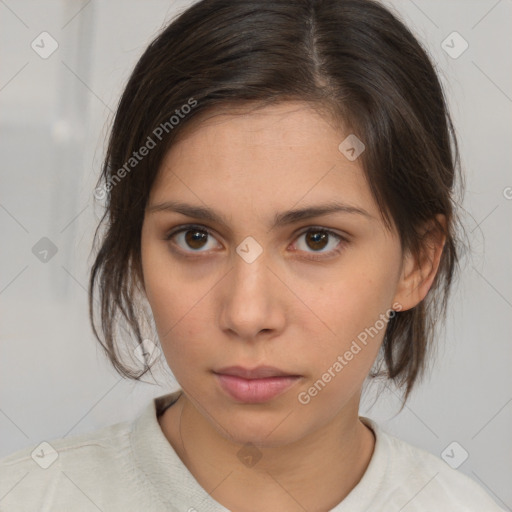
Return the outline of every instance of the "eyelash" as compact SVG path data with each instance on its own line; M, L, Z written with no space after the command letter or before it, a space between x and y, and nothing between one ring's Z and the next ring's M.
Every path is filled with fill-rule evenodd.
M297 235L297 238L309 232L322 232L340 240L340 242L336 248L326 253L321 253L326 255L320 256L314 255L306 256L305 259L316 261L324 260L334 256L340 253L342 249L348 242L347 238L346 238L331 230L318 226L311 226ZM173 230L165 236L165 240L170 241L175 236L180 233L195 230L206 233L211 237L215 238L214 234L207 227L194 224L189 224L187 225L181 226ZM180 248L178 250L186 253L187 257L203 257L198 254L194 255L187 252Z

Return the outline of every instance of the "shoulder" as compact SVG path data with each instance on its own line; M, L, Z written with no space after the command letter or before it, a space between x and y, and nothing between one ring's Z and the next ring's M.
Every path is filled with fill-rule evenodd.
M128 459L130 448L130 423L121 422L89 433L44 441L17 451L0 460L0 503L7 510L24 510L29 508L38 509L45 504L65 506L72 502L77 504L76 510L86 509L87 502L101 502L101 496L96 496L101 482L106 483L116 474L120 479L129 477L130 469Z
M31 445L10 454L0 459L0 467L4 472L7 468L24 467L30 470L33 466L43 469L48 469L56 463L58 465L64 462L71 463L79 457L85 462L91 457L102 457L109 451L121 447L128 437L130 426L128 422L121 422L84 434L76 435L65 438L56 438Z
M449 466L444 460L421 448L412 445L388 433L374 422L365 418L365 422L373 429L380 444L379 451L386 459L386 472L381 488L381 494L384 498L386 503L400 504L407 512L417 512L431 510L457 512L479 512L484 510L488 512L498 512L503 511L485 490L474 480L465 474Z

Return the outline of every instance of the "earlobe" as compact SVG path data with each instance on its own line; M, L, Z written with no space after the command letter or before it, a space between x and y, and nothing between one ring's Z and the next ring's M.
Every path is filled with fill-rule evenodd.
M400 303L403 311L413 308L425 298L433 283L437 274L443 250L446 240L446 235L444 234L445 222L445 216L440 214L436 216L437 222L433 220L425 227L421 236L421 245L420 253L416 256L409 251L405 254L403 262L401 275L398 283L394 301Z

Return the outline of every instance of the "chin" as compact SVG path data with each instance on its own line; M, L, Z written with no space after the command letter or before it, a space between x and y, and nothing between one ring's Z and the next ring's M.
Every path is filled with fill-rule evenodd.
M235 407L239 410L228 409L222 416L221 426L212 421L212 423L217 432L229 441L242 445L251 444L262 447L271 447L284 446L300 439L307 433L303 431L306 427L303 421L298 421L290 408L265 409L260 405L241 404Z

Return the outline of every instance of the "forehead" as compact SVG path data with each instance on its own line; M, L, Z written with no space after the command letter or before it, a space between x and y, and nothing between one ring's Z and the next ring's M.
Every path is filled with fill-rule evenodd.
M338 200L375 212L375 205L359 161L349 161L339 149L339 145L346 138L346 133L308 104L289 102L256 109L222 110L204 113L180 134L163 159L152 193L152 202L183 198L183 194L197 202L219 205L226 211L249 204L261 211L274 204L277 211L301 203Z
M280 141L299 142L314 131L330 129L337 132L341 135L345 130L341 122L332 115L328 115L326 107L322 105L299 101L287 101L264 106L259 102L249 101L243 104L229 104L209 109L199 113L179 131L170 149L177 146L184 140L211 137L214 133L218 136L230 131L236 132L237 139L241 139L246 134L246 143L250 145L253 138L252 134L258 133L258 144L263 141L266 134L270 139L268 143Z
M288 101L264 107L250 103L244 106L226 106L216 109L204 111L180 129L161 163L160 168L173 167L194 161L197 169L205 167L214 160L222 160L224 168L230 159L239 161L249 168L251 157L266 158L270 167L273 161L283 162L287 160L296 165L299 158L305 154L317 159L319 167L328 160L335 161L346 169L354 171L359 170L358 162L351 163L339 153L338 146L345 137L343 128L331 118L319 112L318 107L308 103ZM209 155L207 159L203 159L205 152Z

